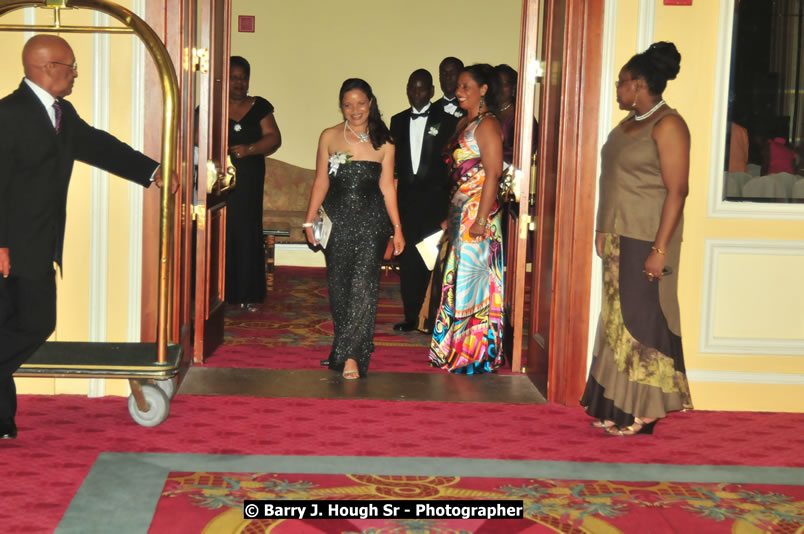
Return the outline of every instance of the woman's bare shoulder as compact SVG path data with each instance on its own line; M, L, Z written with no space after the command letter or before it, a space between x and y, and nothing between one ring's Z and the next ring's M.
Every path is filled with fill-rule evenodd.
M666 114L656 123L653 129L653 134L654 138L667 136L674 137L689 137L689 130L685 121L681 115L676 112Z
M477 127L476 134L485 135L497 134L502 135L502 130L501 125L499 119L494 115L490 114L484 117L483 117Z

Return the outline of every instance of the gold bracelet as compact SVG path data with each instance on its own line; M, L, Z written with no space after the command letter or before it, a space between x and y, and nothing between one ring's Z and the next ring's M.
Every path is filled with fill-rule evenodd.
M658 254L665 255L665 251L655 246L651 246L651 250L657 252Z
M401 226L401 224L397 223L399 224L394 224L393 227L396 228L400 228Z
M476 223L482 227L486 227L488 223L488 219L483 217L477 217L475 220Z

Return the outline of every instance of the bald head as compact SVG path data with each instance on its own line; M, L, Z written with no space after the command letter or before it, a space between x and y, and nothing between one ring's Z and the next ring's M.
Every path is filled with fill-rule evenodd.
M75 56L69 44L62 38L57 36L44 34L35 36L28 40L23 49L22 58L25 76L30 80L57 98L67 96L72 92L73 81L77 74L75 67Z

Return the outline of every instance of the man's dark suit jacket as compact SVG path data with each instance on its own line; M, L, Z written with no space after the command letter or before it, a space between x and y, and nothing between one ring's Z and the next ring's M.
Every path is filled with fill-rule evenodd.
M79 160L147 187L157 163L105 132L92 127L82 120L69 102L59 99L62 111L60 131L57 135L44 106L24 80L17 90L0 101L0 248L9 248L12 275L24 277L35 277L52 272L54 260L61 266L65 227L67 194L74 161Z
M448 169L442 151L455 130L457 119L444 113L438 106L431 105L428 117L415 120L426 120L422 144L422 151L417 173L413 174L410 147L410 122L411 108L394 115L391 120L390 129L395 145L395 176L398 180L398 201L403 233L408 246L413 246L423 238L439 229L442 221L446 218L449 201L449 190Z

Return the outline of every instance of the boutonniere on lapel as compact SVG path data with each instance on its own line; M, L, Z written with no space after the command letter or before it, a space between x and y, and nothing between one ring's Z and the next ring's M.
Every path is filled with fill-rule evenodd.
M433 136L437 136L439 132L440 124L440 123L434 125L430 127L428 131L428 135Z
M456 109L453 113L453 115L457 118L462 118L465 114L464 110L463 110L460 108L456 108Z
M329 165L329 169L328 174L334 176L335 176L340 165L348 163L351 159L351 155L347 152L336 152L330 156L328 161Z

